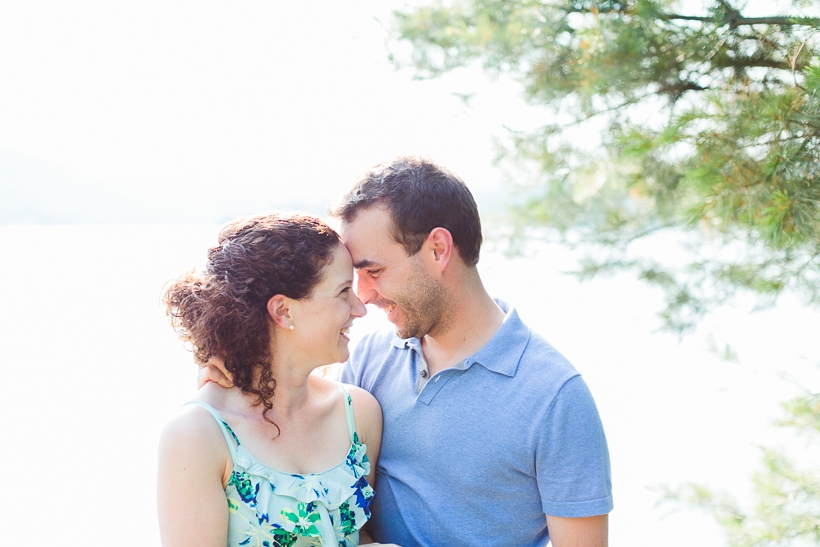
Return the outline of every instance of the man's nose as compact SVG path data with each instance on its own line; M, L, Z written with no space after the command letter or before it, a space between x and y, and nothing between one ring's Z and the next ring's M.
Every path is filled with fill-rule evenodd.
M374 299L375 289L374 291L372 280L370 280L366 274L363 275L359 274L357 281L357 288L356 292L358 297L362 303L366 304Z

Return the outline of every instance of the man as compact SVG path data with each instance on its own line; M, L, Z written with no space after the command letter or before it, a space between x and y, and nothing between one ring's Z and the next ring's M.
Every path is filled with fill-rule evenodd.
M365 336L343 368L342 380L370 391L380 402L385 420L371 530L373 540L401 545L544 546L550 539L554 547L607 546L607 515L612 508L609 458L603 430L593 399L580 375L560 353L522 323L514 309L486 294L476 267L482 238L477 206L465 184L453 173L423 158L403 157L367 171L332 213L342 219L341 233L358 273L358 298L382 308L397 331Z

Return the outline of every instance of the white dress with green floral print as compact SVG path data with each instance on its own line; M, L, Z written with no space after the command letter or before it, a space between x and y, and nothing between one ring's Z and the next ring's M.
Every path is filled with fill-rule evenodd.
M344 386L340 386L343 391L351 446L345 459L330 470L315 474L292 474L280 472L261 463L245 449L229 426L213 408L202 402L192 401L212 413L223 432L232 456L233 468L229 483L225 489L229 514L228 547L293 547L316 546L349 547L358 545L359 530L370 517L369 506L374 494L365 477L371 470L366 454L366 445L359 442L354 423L351 397Z

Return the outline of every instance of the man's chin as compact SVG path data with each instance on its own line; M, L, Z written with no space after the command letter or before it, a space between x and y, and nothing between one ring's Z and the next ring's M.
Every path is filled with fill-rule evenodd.
M424 335L424 333L419 333L419 329L410 327L403 327L396 325L396 333L398 337L403 339L414 338L422 338Z
M412 317L410 322L408 322L408 315L399 315L398 317L392 318L388 316L388 321L392 323L395 328L397 336L402 339L415 338L421 339L427 334L428 330L426 330L422 322ZM401 322L394 321L393 319L400 319Z

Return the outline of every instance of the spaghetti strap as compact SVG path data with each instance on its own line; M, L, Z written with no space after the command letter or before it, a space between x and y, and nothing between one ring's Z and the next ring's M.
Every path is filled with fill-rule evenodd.
M229 426L214 408L200 401L191 401L186 404L196 404L207 410L217 422L230 449L233 466L227 483L223 484L226 507L223 506L228 520L226 538L222 540L223 547L241 547L263 543L274 545L318 545L352 547L359 544L359 530L370 518L370 506L374 493L366 478L371 472L371 464L366 455L367 447L358 440L355 430L352 401L349 391L341 386L351 443L346 455L337 465L319 473L300 473L279 471L262 463L249 452L246 445L241 445ZM338 408L334 404L329 417L338 420ZM333 387L328 385L326 395L332 395ZM333 396L324 402L337 401Z
M352 399L348 391L344 385L340 383L339 385L343 393L348 429L351 442L357 442L357 437L354 418Z
M213 416L220 428L224 436L230 451L232 461L236 461L236 447L240 446L241 444L229 425L224 421L219 413L209 405L200 401L190 401L184 404L195 404L201 406Z

